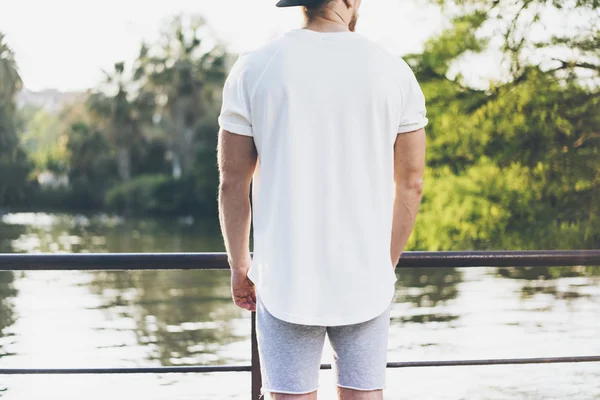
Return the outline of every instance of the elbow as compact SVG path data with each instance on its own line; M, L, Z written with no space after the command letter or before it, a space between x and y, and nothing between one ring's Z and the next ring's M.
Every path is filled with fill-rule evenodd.
M423 178L422 176L416 179L415 179L412 185L412 190L420 196L422 195L423 191L424 181L423 183Z
M422 196L423 190L423 179L422 175L413 175L396 183L396 191L408 192L418 197Z
M219 193L221 196L226 195L248 195L250 190L250 183L245 179L228 178L226 179L222 179L219 183Z
M219 192L222 193L228 193L235 192L237 187L239 186L239 183L234 180L228 179L226 180L221 180L219 184Z

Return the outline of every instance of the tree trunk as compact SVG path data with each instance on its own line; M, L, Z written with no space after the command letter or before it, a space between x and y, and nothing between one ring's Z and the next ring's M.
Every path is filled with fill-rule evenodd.
M118 150L118 155L117 159L119 176L122 181L129 181L131 178L131 164L130 149L125 146L121 146Z
M177 179L181 178L182 174L181 165L179 157L179 152L173 152L172 161L172 177L176 179Z
M182 142L183 146L181 154L181 159L183 175L186 176L190 174L194 166L195 160L195 150L194 131L191 127L186 127L183 132L183 138Z
M130 162L131 164L130 155L130 148L123 146L118 148L117 162L118 160L118 170L120 178L123 182L127 182L131 180ZM125 207L124 214L128 217L131 213L131 197L129 192L126 192Z
M187 125L185 119L183 111L185 104L179 102L175 113L176 117L174 122L175 134L174 136L176 141L174 145L175 155L174 160L178 161L181 176L187 176L193 168L195 161L195 141L194 128Z

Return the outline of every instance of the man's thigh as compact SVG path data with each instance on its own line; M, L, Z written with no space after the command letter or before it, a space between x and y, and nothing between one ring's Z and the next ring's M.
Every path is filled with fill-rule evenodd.
M371 392L384 389L386 384L386 374L388 339L389 334L391 305L380 315L370 320L358 324L328 327L327 334L333 350L334 358L333 368L337 379L338 387L350 389L347 393L353 393L352 390ZM365 397L355 398L378 398L369 396Z
M257 295L256 328L259 354L261 363L262 387L261 393L278 393L295 395L312 393L319 387L319 372L326 331L326 327L320 326L310 326L290 323L276 318L270 314L262 302L259 295Z

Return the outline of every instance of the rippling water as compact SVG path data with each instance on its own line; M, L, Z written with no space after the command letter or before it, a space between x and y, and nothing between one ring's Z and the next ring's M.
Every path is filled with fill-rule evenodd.
M118 367L178 365L250 364L250 314L234 306L229 299L229 276L227 271L0 272L0 368ZM486 268L399 270L389 346L389 361L404 361L591 355L600 355L600 267L542 268ZM100 252L223 251L217 224L191 220L126 220L105 216L92 217L28 213L3 215L0 225L0 252ZM582 399L600 399L600 363L575 364L388 369L386 399ZM1 376L0 397L13 400L60 399L245 399L249 398L250 376L246 373L209 374L24 376ZM335 398L332 371L321 371L321 399ZM332 352L326 345L323 362L331 362Z

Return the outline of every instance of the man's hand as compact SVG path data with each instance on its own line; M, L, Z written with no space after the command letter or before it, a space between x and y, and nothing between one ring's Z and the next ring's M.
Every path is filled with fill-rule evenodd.
M250 311L256 311L256 296L254 283L247 277L248 269L232 269L231 282L231 289L234 302L237 306Z

